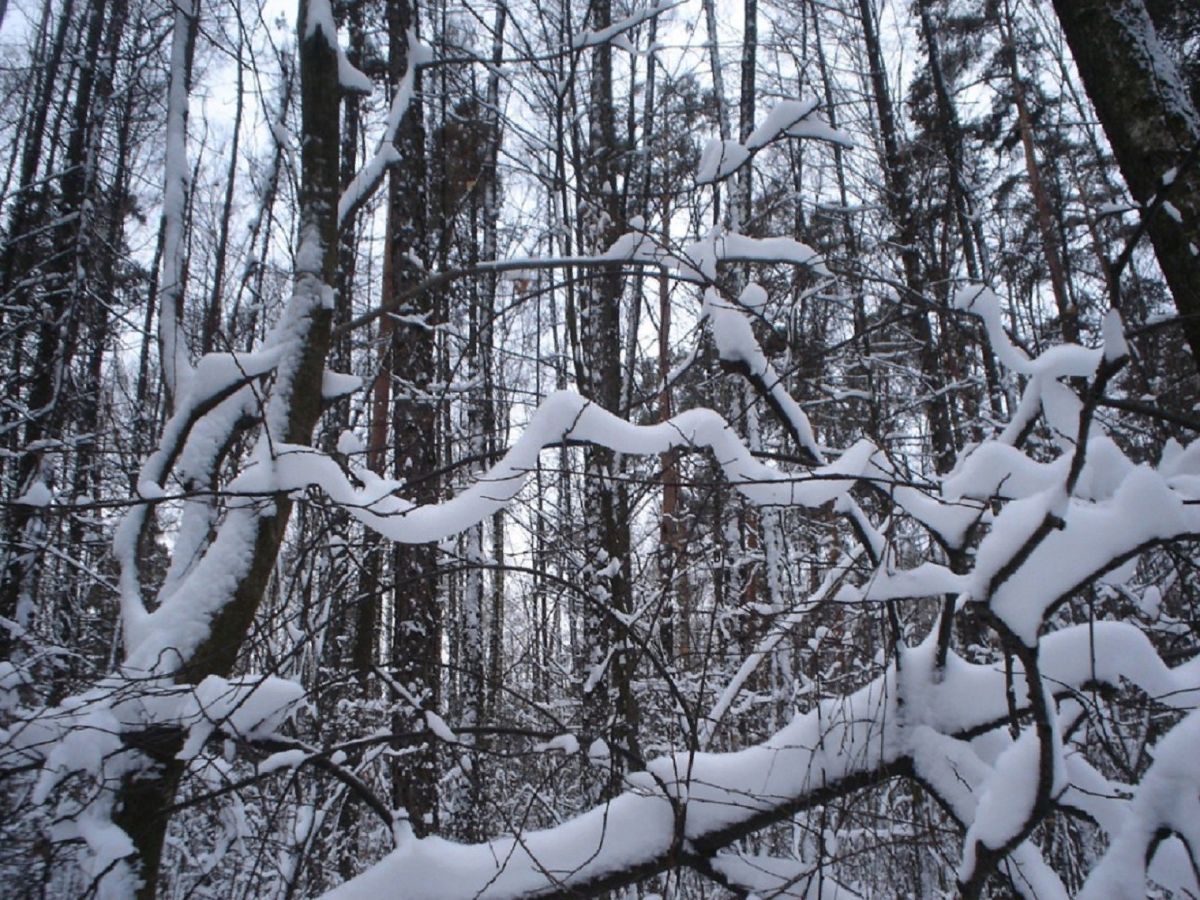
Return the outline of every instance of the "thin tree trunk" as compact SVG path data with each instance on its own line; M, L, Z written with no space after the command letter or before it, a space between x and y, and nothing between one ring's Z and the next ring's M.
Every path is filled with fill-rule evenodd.
M626 614L633 608L630 581L628 499L619 478L619 459L607 449L589 448L585 451L586 487L588 594L584 618L584 638L587 643L587 678L591 688L584 700L585 730L618 745L610 757L609 777L600 787L601 796L613 796L621 787L622 751L637 757L637 707L632 691L633 658L609 609ZM602 42L591 50L590 105L586 169L582 180L586 194L580 221L593 252L601 252L626 230L624 211L617 180L619 173L611 45ZM622 384L620 312L623 287L621 273L613 268L589 274L579 292L580 348L585 370L584 395L606 409L620 414ZM597 0L592 6L589 28L598 32L612 25L612 0Z
M1035 207L1036 219L1053 294L1059 314L1063 339L1068 342L1079 343L1079 330L1078 311L1072 300L1053 221L1053 215L1038 162L1024 85L1019 68L1014 23L1010 3L1006 0L1004 7L1004 20L1002 32L1017 115L1017 124L1022 145L1026 171Z
M166 179L161 229L163 234L162 271L159 290L161 307L159 316L163 382L166 391L168 411L173 411L181 377L185 377L189 366L182 327L183 317L186 242L185 217L188 200L187 148L188 106L194 50L199 18L199 0L183 0L175 7L167 119L166 156Z
M692 597L686 562L685 526L682 513L679 456L678 450L674 448L661 455L662 473L662 503L660 527L660 570L663 592L668 604L660 640L668 657L677 657L681 667L688 665L691 648ZM658 372L661 389L659 401L659 422L666 422L673 414L671 388L669 382L671 367L671 322L670 279L664 271L659 278L659 299ZM671 209L669 195L663 195L663 242L669 246Z
M23 400L26 412L16 479L18 497L38 482L45 483L52 475L46 469L41 439L57 436L67 416L62 394L75 344L77 321L84 303L90 259L84 244L89 238L88 192L93 188L94 161L89 154L95 120L93 97L106 19L106 0L93 0L89 7L79 79L75 94L53 233L53 254L46 264L45 290L37 304L37 362L28 380L28 391ZM36 601L35 584L41 563L39 515L35 506L20 504L10 507L7 523L7 550L0 592L0 615L23 631L31 622ZM14 650L14 635L7 626L0 629L0 659L8 659Z
M926 311L925 282L918 246L918 232L912 205L913 201L907 164L901 154L898 129L886 80L882 51L876 26L875 12L871 0L857 0L869 66L869 75L878 117L885 169L886 205L899 231L900 252L908 303L915 309L908 319L919 346L919 356L927 397L923 402L930 430L930 437L936 468L939 473L948 472L953 466L957 441L946 397L933 395L943 380L939 359L939 349L934 343L933 331Z
M244 47L244 35L239 21L238 39L236 50L238 58L235 95L235 106L224 197L216 250L211 290L203 321L200 348L202 355L213 351L220 326L224 301L225 275L229 238L232 221L232 210L235 193L241 125L245 98L244 83L244 67L239 63Z

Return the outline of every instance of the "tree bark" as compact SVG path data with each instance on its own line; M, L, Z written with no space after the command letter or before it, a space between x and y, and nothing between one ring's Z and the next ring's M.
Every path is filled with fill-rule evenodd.
M1200 368L1200 116L1173 61L1160 43L1143 0L1054 0L1054 6L1082 80L1134 200L1143 207L1143 224L1180 315L1183 333Z
M395 444L395 476L408 482L410 495L418 504L437 500L436 483L430 476L438 467L438 410L428 392L437 375L434 332L440 299L435 292L422 292L402 312L409 316L404 323L397 323L392 338L392 374L395 385L392 410L392 431ZM424 709L436 710L440 701L442 614L439 606L436 544L396 545L392 554L394 599L391 667L394 677ZM425 134L419 82L395 141L402 160L391 172L388 189L388 215L392 224L391 271L395 296L423 277L427 208ZM406 810L416 835L423 836L437 830L437 770L434 744L426 742L395 760L392 774L394 807ZM417 28L417 6L409 0L392 0L388 5L389 75L395 86L408 69L408 33ZM405 703L394 726L397 732L420 730L422 712Z
M1017 126L1021 141L1030 191L1034 201L1036 220L1052 291L1059 314L1061 330L1064 341L1078 344L1080 335L1077 309L1072 299L1058 240L1055 234L1053 215L1037 157L1031 118L1017 56L1016 33L1010 4L1006 1L1001 36L1005 43L1004 54L1007 59L1017 117Z
M302 132L300 204L300 241L314 252L298 252L294 294L297 346L279 365L291 380L288 396L268 398L268 419L273 409L280 414L275 424L282 432L274 437L289 443L308 444L321 411L321 386L329 343L332 312L322 301L326 288L334 283L337 263L338 127L339 87L335 38L318 28L307 34L307 1L301 0L298 21L302 106ZM179 679L196 685L209 675L225 676L230 674L270 580L292 508L288 495L280 492L255 511L249 562L239 575L229 599L211 621L209 634L180 669ZM129 776L118 793L114 821L130 835L141 862L142 885L138 892L138 900L150 900L156 895L168 815L184 764L175 757L184 738L177 732L150 756L155 765L141 777Z
M611 450L589 447L585 452L585 474L587 595L584 623L588 671L583 674L592 688L583 699L585 733L601 735L618 747L610 757L609 775L599 792L604 797L620 791L620 751L636 754L637 712L631 686L633 657L622 645L622 635L609 609L627 613L632 607L630 581L628 499L618 476L619 460ZM593 47L590 74L590 105L581 215L584 233L589 237L589 252L601 253L626 229L623 204L617 181L619 175L611 45L606 42ZM616 268L590 273L579 290L579 329L584 378L580 388L585 397L620 415L622 384L620 315L624 281ZM598 32L612 25L612 0L597 0L592 4L589 28Z

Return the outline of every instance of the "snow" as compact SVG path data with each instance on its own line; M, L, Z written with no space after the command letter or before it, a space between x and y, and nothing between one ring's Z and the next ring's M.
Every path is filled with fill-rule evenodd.
M834 597L835 602L846 603L875 602L891 599L938 596L948 593L961 593L969 587L968 577L954 573L944 565L924 561L914 568L897 571L876 570L863 588L855 588L845 584Z
M326 369L323 375L322 388L323 399L332 400L347 396L360 390L364 384L361 377L350 374L337 373Z
M1082 900L1110 900L1145 895L1146 856L1160 828L1173 832L1194 848L1200 845L1200 755L1195 751L1200 744L1200 711L1193 711L1154 746L1153 762L1138 786L1107 851L1090 874L1079 896Z
M87 853L81 861L83 872L91 878L97 878L113 869L117 870L103 879L98 895L101 899L132 896L134 879L127 862L122 861L134 851L133 842L127 834L97 810L90 809L67 823L59 823L54 829L54 839L67 840L75 837L82 838L87 848Z
M816 113L818 101L811 99L806 101L790 100L782 101L774 106L763 120L747 138L746 146L750 151L755 151L775 141L782 135L799 138L816 139L853 148L853 141L847 134L833 127Z
M330 894L335 897L509 896L529 890L566 890L565 885L666 857L673 848L674 803L685 802L687 837L694 842L810 795L813 790L911 755L918 776L947 802L967 829L961 874L972 871L977 843L998 848L1019 832L1036 798L1040 745L1032 728L1006 746L1003 731L971 743L954 736L1007 714L1002 671L950 656L940 680L931 674L927 646L906 652L900 675L893 670L842 704L829 702L797 718L764 744L727 754L679 752L653 760L613 802L551 829L464 847L436 838L404 840L382 863ZM1117 314L1106 316L1102 351L1063 347L1031 359L1009 342L1001 355L1030 381L1018 418L1043 410L1062 438L1063 455L1049 462L1033 461L1010 444L1011 430L967 453L936 498L910 488L895 491L900 507L958 542L970 521L988 528L969 576L929 561L896 571L878 531L870 548L884 561L862 586L844 582L856 557L837 569L807 603L873 601L958 594L984 602L1031 646L1045 631L1048 611L1062 594L1150 541L1199 532L1200 519L1185 503L1197 494L1197 451L1174 446L1158 469L1135 465L1103 434L1088 439L1086 467L1071 497L1063 490L1079 402L1057 379L1092 373L1101 358L1112 361L1128 352ZM484 519L518 493L544 447L566 437L592 441L625 453L660 453L673 446L710 448L730 483L754 504L826 504L869 524L848 493L863 478L896 475L871 443L861 440L811 472L788 472L759 462L716 413L692 409L659 426L634 426L565 391L548 398L509 453L469 488L443 503L416 506L395 493L399 485L361 470L357 486L331 459L311 448L265 441L233 490L268 492L318 486L362 521L397 541L444 538ZM303 700L299 685L204 681L173 713L152 699L136 717L117 705L78 714L48 757L39 791L43 799L71 771L104 771L116 744L79 738L97 732L115 736L136 721L181 721L189 727L182 758L196 758L214 734L271 734ZM127 615L130 672L168 672L195 647L245 567L249 538L262 512L235 499L219 537L185 578L173 570L158 610ZM1196 765L1180 746L1195 748L1196 727L1180 728L1164 737L1153 769L1132 801L1092 802L1113 842L1084 896L1132 896L1144 889L1146 847L1162 823L1177 824L1196 842ZM1101 622L1043 636L1043 675L1053 689L1128 679L1173 705L1196 704L1200 685L1195 664L1167 670L1140 631ZM712 864L741 887L783 896L856 896L851 889L816 872L813 861L726 854ZM733 305L709 287L703 304L720 358L745 362L772 387L781 382L755 340L747 310L762 311L767 293L752 283ZM200 361L184 395L181 413L247 378L279 368L286 398L287 354L302 326L291 318L271 353ZM128 838L95 807L60 826L60 834L82 838L95 872L128 853ZM1034 844L1025 841L1002 866L1026 896L1067 896ZM702 750L757 664L802 620L809 606L771 631L720 696L700 737ZM705 265L739 252L798 261L796 244L714 238ZM1073 755L1061 758L1054 790L1076 801L1100 777ZM193 427L181 465L184 471L203 468L220 414ZM1004 583L991 583L1051 513L1063 520ZM659 251L639 229L609 248L611 258L656 259ZM258 765L260 774L300 765L312 754L295 748L271 756ZM359 388L358 379L327 373L324 393L337 396ZM565 733L534 749L576 754L579 739ZM427 709L425 723L441 741L457 740L446 721ZM999 317L976 297L967 304L1006 340ZM1187 871L1167 861L1179 848L1167 842L1157 863L1184 879ZM594 764L607 764L611 750L598 738L587 752ZM182 545L200 545L200 517L180 532ZM147 500L165 495L153 476L138 483ZM348 431L337 444L343 454L362 450ZM1000 494L1009 500L996 516L982 506ZM797 404L782 400L792 421L807 424ZM806 444L820 460L826 453L808 430ZM299 837L314 828L312 815L294 826ZM1143 607L1157 611L1162 599L1144 592ZM326 303L320 290L296 303ZM1021 678L1017 677L1018 704L1028 704Z
M1040 770L1039 756L1041 747L1037 731L1030 727L1007 749L1001 753L992 770L983 781L975 816L963 841L964 851L959 873L960 882L968 880L975 867L976 841L991 849L999 849L1020 832L1032 816L1037 795ZM1061 783L1058 791L1052 791L1052 797L1061 791Z
M739 306L726 302L715 288L705 290L702 313L709 322L719 357L726 362L746 363L748 376L760 378L802 445L818 461L823 460L823 453L817 444L810 422L766 357L753 334L749 318Z
M1046 612L1060 598L1079 585L1149 543L1200 532L1200 514L1166 484L1160 475L1145 465L1132 470L1109 501L1093 502L1071 499L1066 505L1062 528L1052 529L1011 577L995 588L990 598L991 608L1031 647L1035 642ZM1059 501L1061 490L1054 486L1038 495L1006 505L979 547L971 591L975 598L987 598L987 585Z
M154 481L149 479L141 479L137 485L137 493L142 499L151 500L159 500L166 496L166 493L162 487Z
M1129 355L1129 348L1124 336L1124 328L1119 312L1114 308L1110 308L1105 315L1102 325L1104 356L1106 361L1112 362Z
M946 500L955 501L965 498L983 501L996 497L1015 499L1027 498L1064 483L1070 467L1070 458L1064 455L1049 463L1038 462L1002 441L986 441L961 458L957 467L942 483L942 495ZM1110 499L1126 476L1134 469L1134 465L1107 435L1097 435L1088 441L1085 462L1075 490L1075 496L1090 500Z
M414 96L418 68L434 62L432 49L419 41L415 30L409 30L407 56L409 65L396 88L386 118L383 131L373 155L355 175L339 199L337 216L339 227L343 226L354 212L367 201L381 182L386 171L402 159L394 143L400 127Z
M1062 377L1090 377L1095 371L1100 358L1100 352L1072 344L1053 346L1032 361L1025 352L1013 344L1004 328L1000 300L990 289L982 286L970 286L957 290L953 303L957 309L975 313L982 319L990 341L999 361L1008 369L1018 374L1036 376L1043 380Z
M458 739L456 735L443 719L436 713L431 710L426 709L424 712L425 721L431 732L441 740L447 743L457 743Z
M224 607L247 571L251 560L257 519L267 511L250 506L239 506L229 511L215 539L201 558L191 569L188 577L179 582L177 589L152 612L134 608L126 610L123 619L126 636L127 662L134 669L164 673L175 670L208 636L212 617Z
M646 229L644 220L636 216L628 222L632 230L619 237L598 259L653 261L663 258L662 250ZM526 273L519 272L515 273L521 277L526 277Z
M766 305L768 298L767 291L759 284L755 282L749 282L739 295L738 302L744 307L753 311L761 311Z
M760 371L766 366L766 360L753 333L750 321L737 307L726 302L713 287L705 291L704 310L711 324L713 337L716 344L719 356L722 360L752 363L752 368Z
M38 479L31 482L25 491L13 501L14 504L39 508L49 506L54 500L53 493L43 480Z
M864 553L861 547L857 547L842 558L837 565L830 567L819 587L791 613L776 620L771 629L746 658L724 689L705 718L700 723L698 743L702 749L707 748L709 741L749 678L764 660L768 659L777 646L800 625L808 621L812 610L825 601L844 577L848 574Z
M303 749L292 749L272 754L260 762L256 767L259 774L266 775L285 768L295 768L301 765L312 755Z
M306 41L319 31L323 33L326 39L332 46L336 46L337 40L337 34L335 21L329 0L307 0L305 15L305 30L303 36Z
M8 713L20 706L19 690L32 683L32 677L25 667L17 665L9 661L0 661L0 712ZM0 627L8 627L8 623L3 623Z
M593 765L604 766L608 765L611 758L611 751L607 743L601 738L596 738L589 746L587 753L588 759Z
M216 505L203 498L183 501L172 561L152 611L139 594L137 550L151 503L134 504L115 534L126 656L121 672L45 715L0 734L19 757L43 763L32 795L42 803L74 772L114 783L146 763L122 746L122 735L150 725L175 725L187 732L179 757L198 767L215 738L273 739L307 700L301 684L278 677L207 678L193 688L170 678L202 643L249 570L259 529L277 510L262 497L317 488L356 519L393 541L439 542L485 521L519 494L546 448L566 440L588 442L625 455L654 456L675 448L708 450L730 485L752 506L832 507L860 529L864 546L839 547L818 588L794 603L756 606L777 615L727 683L712 685L713 707L701 722L696 747L666 753L626 776L624 794L554 827L471 845L416 838L400 823L396 851L330 897L510 896L527 891L564 891L591 878L671 859L679 821L685 845L702 846L749 823L785 819L824 794L904 760L966 830L960 876L973 872L977 847L1002 847L1023 830L1037 799L1042 747L1034 727L1008 737L1009 685L1002 664L972 663L952 652L937 667L932 634L848 697L818 701L760 744L730 753L708 752L714 736L759 666L823 604L954 598L983 605L1030 647L1037 646L1042 683L1061 699L1045 711L1053 726L1051 794L1093 816L1111 843L1084 890L1086 897L1136 896L1145 891L1146 850L1163 827L1200 847L1200 712L1200 657L1169 668L1137 626L1105 620L1065 626L1050 613L1076 587L1096 580L1129 581L1146 546L1200 534L1200 444L1165 446L1158 467L1135 463L1099 428L1078 434L1082 403L1067 379L1086 378L1130 353L1120 315L1112 309L1103 318L1101 348L1061 345L1032 357L1007 336L1000 297L977 285L956 292L955 307L980 316L1000 363L1026 381L1019 406L1000 434L965 451L936 493L900 482L909 478L867 439L836 450L819 445L809 421L756 339L752 322L768 310L768 293L753 281L731 302L715 287L719 264L735 261L796 265L827 275L817 251L788 236L755 238L716 226L676 254L638 220L599 257L569 259L573 263L625 261L676 268L682 280L704 286L700 311L721 361L739 364L767 393L815 464L787 469L762 462L726 419L709 409L690 409L654 426L633 424L566 390L549 395L501 460L452 497L420 506L405 496L405 486L362 467L363 440L347 430L337 440L339 458L284 440L288 409L313 313L331 306L333 291L319 279L322 245L314 230L301 235L295 292L264 346L255 352L208 354L191 366L171 292L180 283L181 225L187 190L186 95L177 58L182 8L177 12L167 138L162 335L165 374L175 399L160 449L137 476L137 492L144 501L165 501L169 475L184 487L208 483L235 422L260 407L255 384L273 374L262 435L226 492L218 530ZM1093 683L1134 686L1186 718L1159 741L1150 770L1136 788L1110 782L1058 736L1082 709L1069 695ZM784 136L850 143L816 113L816 101L781 101L744 142L712 140L701 158L697 181L706 185L729 177L758 151ZM120 893L132 884L129 837L111 823L111 793L100 792L53 826L55 837L82 841L85 872L114 871L103 889ZM811 860L721 853L713 868L747 890L796 897L857 895ZM410 66L397 89L376 151L338 202L342 221L359 208L399 157L393 141L413 98L416 69L433 55L409 35ZM962 548L973 525L980 538L968 573L920 556L904 568L893 535L908 539L909 516L952 548ZM1066 889L1027 840L1001 866L1025 896L1066 897ZM676 4L667 2L571 41L577 51L608 41L633 50L625 32ZM1167 841L1152 863L1151 876L1191 889L1195 882L1176 841ZM1017 435L1043 414L1058 448L1035 460L1017 447ZM9 662L0 663L0 706L12 710L30 675ZM876 525L852 495L863 485L889 495L891 517ZM293 746L258 763L260 775L299 766L321 751ZM321 32L337 47L330 0L308 0L308 35ZM287 829L301 843L320 829L322 810L302 804ZM360 377L326 371L321 394L332 400L362 389ZM1165 582L1129 594L1152 620L1162 615ZM460 742L450 725L433 709L421 708L425 726L441 742ZM534 746L535 752L579 753L580 738L566 732ZM48 484L36 479L15 503L39 507L54 501ZM339 80L346 89L369 90L370 84L339 52ZM1029 709L1029 689L1018 661L1010 691L1017 710ZM595 737L586 754L597 767L610 764L613 749ZM622 561L603 557L588 564L601 575L614 573ZM596 687L611 653L589 670L584 693ZM1067 484L1073 457L1086 459L1077 481ZM822 625L809 644L815 650L831 637ZM538 268L568 261L540 258ZM495 272L522 261L495 262Z
M345 430L340 433L336 446L337 451L342 454L350 456L360 454L364 452L366 447L361 437L351 430Z
M726 179L749 161L752 155L785 135L794 138L815 139L852 148L853 143L848 135L833 127L816 113L818 102L814 100L785 100L775 105L748 137L744 144L733 140L712 139L706 144L699 162L695 178L697 185L712 184Z
M212 676L193 689L159 680L132 682L113 675L82 694L72 696L46 714L14 723L10 730L0 729L0 737L12 759L39 760L43 763L30 799L41 805L68 778L80 772L96 784L114 784L145 769L145 759L123 746L122 734L151 725L184 727L189 733L181 758L191 758L214 732L249 738L272 736L302 701L304 692L300 684L273 677L226 680ZM128 835L112 822L114 792L102 790L88 793L76 805L62 804L48 835L55 841L80 840L79 865L88 879L107 875L99 885L99 897L120 898L131 896L137 879L127 859L133 847Z
M569 391L560 391L546 397L520 437L499 462L466 489L442 502L417 506L395 494L399 485L362 468L354 472L361 485L352 484L335 460L312 447L274 443L274 458L261 457L232 483L228 490L254 495L317 486L358 519L391 540L409 543L434 542L465 530L496 512L520 492L542 449L565 439L581 440L631 455L658 455L676 447L710 448L732 486L755 505L784 505L821 506L846 493L857 480L873 468L874 447L867 440L857 442L833 462L813 469L808 477L799 477L758 461L719 415L708 409L689 410L663 423L639 427ZM201 625L208 605L199 597L173 614ZM214 545L200 565L227 551ZM232 558L214 576L234 571ZM231 536L228 552L239 546ZM152 615L166 618L162 608Z
M799 717L764 744L731 754L681 753L662 757L648 764L648 777L637 778L637 788L558 826L474 845L456 844L436 837L409 841L367 871L326 895L330 900L354 900L386 894L399 900L509 897L541 890L568 891L572 884L664 857L672 851L675 816L671 801L686 803L685 836L692 841L787 802L790 797L875 767L883 761L880 748L889 746L877 723L895 721L887 686L875 682L841 703L823 703L821 709Z
M339 84L345 92L368 96L373 93L374 86L370 78L354 66L349 60L339 42L337 34L336 23L329 0L307 0L304 38L308 39L318 32L322 33L326 40L337 52L338 78Z
M340 85L345 91L365 96L371 95L374 90L374 85L370 78L351 63L342 48L338 47L338 76Z
M653 4L598 31L587 30L574 36L571 41L571 48L576 51L613 41L617 36L681 4L682 0L668 0L657 4Z
M736 141L713 139L706 144L700 158L695 177L696 183L700 185L710 184L726 178L748 161L750 157L750 151Z
M188 43L189 23L198 13L199 0L183 0L175 4L173 23L164 161L164 179L162 225L162 263L159 318L159 335L162 363L162 376L170 394L176 397L185 390L191 369L180 323L184 272L184 224L190 175L187 157L188 67Z
M579 741L575 735L567 733L553 737L549 741L536 743L534 747L535 752L559 751L566 755L573 755L579 752Z
M186 741L178 757L182 759L192 759L198 754L211 735L219 729L225 734L250 737L275 733L304 700L305 691L298 683L271 676L229 680L215 676L209 676L181 699L175 718L185 724L191 723Z
M932 789L959 821L969 827L977 820L977 799L981 788L993 770L979 757L968 743L940 733L929 727L919 726L910 730L915 774ZM1034 900L1067 900L1068 894L1060 879L1042 858L1038 849L1025 840L1000 865L1022 896Z
M1157 586L1151 585L1144 590L1139 598L1139 607L1144 614L1151 619L1157 619L1161 611L1162 597L1161 592Z
M746 145L749 149L756 150L776 140L779 136L814 112L818 106L818 101L814 99L804 100L786 100L775 105L747 138Z

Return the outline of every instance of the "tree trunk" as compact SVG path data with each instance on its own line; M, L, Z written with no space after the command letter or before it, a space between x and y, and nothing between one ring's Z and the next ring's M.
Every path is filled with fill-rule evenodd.
M338 88L336 38L317 28L306 34L307 2L301 0L298 24L302 102L302 132L300 204L300 239L304 249L299 252L292 303L297 344L279 364L280 377L290 378L290 390L268 397L267 421L281 430L274 438L289 443L308 444L321 410L321 388L330 335L331 310L322 302L326 287L334 284L337 261L338 139ZM195 685L208 676L230 674L272 574L293 504L284 492L264 503L262 509L233 511L223 527L239 529L252 519L247 562L238 570L230 595L211 621L208 636L184 662L178 678ZM168 814L184 764L175 758L184 736L175 733L150 755L157 766L141 777L130 775L119 791L113 820L131 836L142 866L139 900L151 900L156 894Z
M1054 0L1054 6L1078 69L1134 200L1143 207L1143 223L1180 315L1183 333L1200 368L1200 117L1172 60L1160 43L1143 0Z
M620 789L621 753L636 754L637 713L631 685L633 657L622 644L623 636L609 610L631 611L628 500L618 476L619 460L611 450L591 447L585 451L587 606L584 615L584 639L587 643L587 682L591 687L584 699L585 733L604 736L612 750L608 779L600 787L601 796L614 795ZM622 199L617 182L619 172L611 45L603 42L592 49L589 122L581 216L584 233L590 237L588 252L601 253L626 229ZM589 274L579 290L580 351L586 380L579 386L586 397L606 409L620 415L622 384L620 315L623 283L619 270L609 268ZM591 6L590 30L601 31L612 24L612 0L598 0Z
M438 410L427 392L437 376L433 326L438 313L438 295L424 291L400 311L411 318L395 328L392 344L392 373L395 383L391 425L395 444L395 477L406 480L410 497L418 504L437 500L436 483L430 476L438 467ZM439 606L436 544L396 545L393 552L394 617L391 663L394 677L424 709L437 710L440 699L442 617ZM418 79L415 95L395 139L402 161L392 170L388 191L388 215L392 223L391 270L396 295L423 277L422 257L426 249L426 173L425 134ZM418 837L433 832L437 826L437 765L434 745L428 741L395 760L393 771L393 804L405 810ZM417 7L408 0L393 0L388 5L389 73L393 84L397 84L408 68L408 32L417 28ZM394 724L397 731L414 731L422 728L422 711L405 706Z
M89 156L95 113L93 97L106 19L106 0L93 0L88 8L82 60L70 118L70 128L55 214L52 257L46 261L42 292L30 294L29 301L37 310L36 362L29 375L27 394L22 398L26 413L15 483L18 497L36 483L51 480L40 443L45 438L58 438L66 413L62 395L83 305L87 271L91 261L83 244L88 238L89 191L93 189L94 162ZM0 615L23 631L30 623L36 602L35 585L40 567L40 517L33 506L15 505L9 509L6 539L7 551L0 589ZM7 659L14 651L13 634L4 626L0 630L0 659ZM7 263L15 264L18 254Z
M1080 334L1077 308L1072 300L1058 240L1055 234L1052 212L1038 161L1033 138L1032 123L1018 62L1015 29L1010 5L1007 1L1004 6L1004 18L1001 35L1006 44L1004 51L1008 64L1017 116L1017 122L1030 190L1034 201L1037 224L1053 294L1059 314L1063 341L1078 343Z
M899 232L900 252L908 303L915 307L909 320L919 347L920 366L925 382L923 388L928 397L923 403L930 429L930 439L937 472L949 472L953 465L957 441L946 397L934 395L943 380L939 358L939 350L934 344L933 332L926 309L925 282L918 246L918 231L912 206L913 200L907 162L901 153L898 128L885 75L883 55L876 27L875 13L871 0L858 0L864 42L868 58L871 84L878 116L885 168L886 203L889 213Z

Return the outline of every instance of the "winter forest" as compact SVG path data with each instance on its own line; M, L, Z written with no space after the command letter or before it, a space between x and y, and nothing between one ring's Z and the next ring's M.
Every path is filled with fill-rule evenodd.
M16 898L814 898L1199 898L1200 872L1200 3L1154 0L0 0L0 895Z

